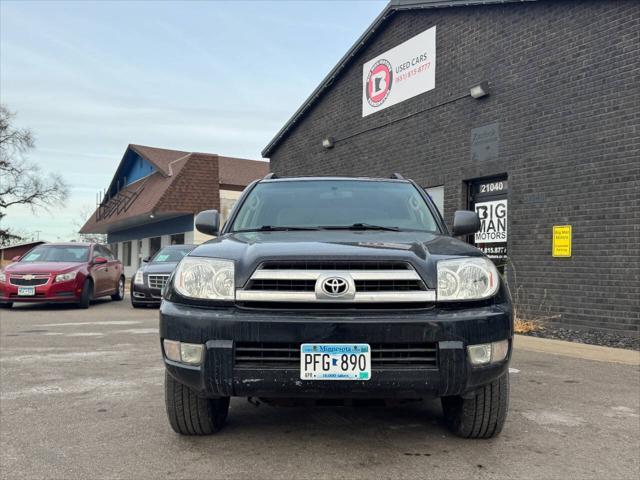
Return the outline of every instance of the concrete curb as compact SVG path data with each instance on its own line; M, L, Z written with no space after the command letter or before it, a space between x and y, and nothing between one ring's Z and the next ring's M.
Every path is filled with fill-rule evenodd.
M570 342L559 340L534 337L522 335L515 335L514 344L515 349L560 355L590 360L631 365L640 365L640 352L636 351Z

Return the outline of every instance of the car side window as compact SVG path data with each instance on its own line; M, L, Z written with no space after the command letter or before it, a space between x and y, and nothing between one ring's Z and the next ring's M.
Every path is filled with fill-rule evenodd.
M94 248L93 258L99 257L103 257L109 259L111 259L110 255L109 255L107 250L103 247L99 245L95 245Z
M104 246L101 246L99 247L103 255L109 260L115 260L115 258L113 254L108 248Z

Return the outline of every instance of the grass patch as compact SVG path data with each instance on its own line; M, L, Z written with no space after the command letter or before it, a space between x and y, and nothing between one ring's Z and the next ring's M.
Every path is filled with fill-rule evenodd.
M516 319L514 323L514 329L516 334L526 334L538 330L540 326L534 322L520 319Z

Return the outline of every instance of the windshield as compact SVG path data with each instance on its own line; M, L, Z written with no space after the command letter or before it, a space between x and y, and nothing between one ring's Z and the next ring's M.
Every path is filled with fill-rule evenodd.
M186 247L184 248L165 248L159 251L150 261L150 263L176 263L178 262L191 251L192 247Z
M354 180L300 180L302 181L266 182L257 184L243 203L231 231L269 230L288 227L295 228L342 228L375 229L373 228L426 231L439 231L438 226L425 201L413 184L404 182Z
M90 248L87 246L63 246L43 245L35 248L28 252L20 261L23 262L76 262L80 263L88 261Z

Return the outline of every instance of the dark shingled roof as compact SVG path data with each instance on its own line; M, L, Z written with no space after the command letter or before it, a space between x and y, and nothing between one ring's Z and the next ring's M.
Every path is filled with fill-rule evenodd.
M435 0L391 0L373 22L322 81L320 84L304 102L262 151L262 157L268 158L274 149L289 132L299 120L311 107L349 64L353 58L367 43L372 35L380 29L386 21L399 11L408 10L450 7L458 7L480 5L529 2L537 0L451 0L447 1Z
M80 233L104 233L137 224L149 223L149 216L153 213L155 219L196 212L206 208L214 208L218 201L218 187L241 189L253 180L264 177L269 171L269 162L222 157L216 154L194 153L132 144L128 146L117 169L109 189L111 191L127 156L132 151L138 154L157 168L155 172L124 187L102 204L102 214L98 216L98 208L81 228ZM212 186L211 182L218 182L217 186ZM104 211L110 211L110 215L104 215Z
M242 189L254 180L265 176L269 171L269 163L264 161L237 159L239 158L225 157L219 156L219 182L222 188L236 187Z

